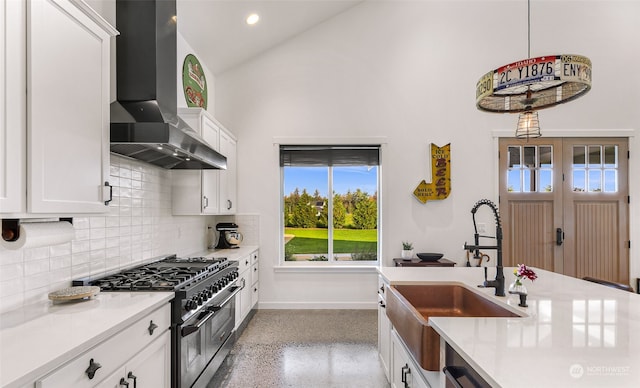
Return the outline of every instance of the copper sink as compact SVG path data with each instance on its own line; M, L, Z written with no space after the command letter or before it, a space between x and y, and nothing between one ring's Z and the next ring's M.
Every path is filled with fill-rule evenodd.
M386 313L397 332L402 338L414 357L423 369L431 371L440 371L440 337L427 321L429 317L443 316L450 317L519 317L521 316L491 301L485 297L463 286L454 284L443 284L439 285L394 285L387 288L387 296Z

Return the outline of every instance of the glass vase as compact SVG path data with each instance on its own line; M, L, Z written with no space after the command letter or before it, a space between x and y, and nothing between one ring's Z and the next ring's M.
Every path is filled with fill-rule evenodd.
M510 284L509 289L509 293L522 294L527 294L527 290L521 280L517 278L514 282Z

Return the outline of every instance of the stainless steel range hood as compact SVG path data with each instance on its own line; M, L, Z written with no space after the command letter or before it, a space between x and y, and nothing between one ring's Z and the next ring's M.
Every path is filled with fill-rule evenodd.
M117 64L117 100L111 104L111 152L153 164L168 169L226 169L226 158L211 147L177 115L177 36L175 0L116 0L116 26L120 33L116 40Z

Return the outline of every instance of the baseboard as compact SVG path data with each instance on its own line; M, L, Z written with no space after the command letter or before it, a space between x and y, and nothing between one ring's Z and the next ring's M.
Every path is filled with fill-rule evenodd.
M258 309L352 309L356 310L361 309L377 309L378 305L376 301L368 302L264 302L260 301L258 304Z

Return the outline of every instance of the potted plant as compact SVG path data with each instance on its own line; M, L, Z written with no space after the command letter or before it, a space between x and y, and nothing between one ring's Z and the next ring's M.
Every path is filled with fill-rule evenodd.
M410 242L403 241L402 244L403 247L401 257L404 259L411 259L413 255L413 244Z

